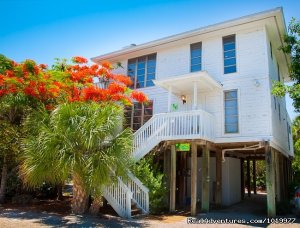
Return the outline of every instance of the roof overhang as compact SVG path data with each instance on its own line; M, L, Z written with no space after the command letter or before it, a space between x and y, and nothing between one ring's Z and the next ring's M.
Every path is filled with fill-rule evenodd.
M222 85L212 77L209 75L207 71L197 71L199 72L194 72L182 75L161 80L155 80L153 81L155 85L165 89L167 90L171 89L173 94L178 95L178 96L183 95L192 94L194 90L194 86L196 83L197 87L197 91L200 92L208 92L218 90L222 90Z
M277 25L282 35L286 33L286 27L284 21L283 13L281 7L253 14L235 19L207 26L193 30L170 36L164 38L141 44L132 46L116 51L102 55L91 58L93 62L99 63L102 61L107 60L111 62L117 62L136 56L148 54L158 51L159 48L164 46L166 47L169 45L176 45L178 42L212 32L213 32L231 27L247 24L248 23L271 18L277 18Z

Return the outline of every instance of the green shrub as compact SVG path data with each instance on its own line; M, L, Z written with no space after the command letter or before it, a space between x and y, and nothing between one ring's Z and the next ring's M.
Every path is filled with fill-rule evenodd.
M154 156L152 155L148 155L148 156L142 159L134 166L133 171L133 172L149 190L149 201L150 213L155 214L160 212L166 209L167 208L165 200L165 198L167 190L164 181L164 175L160 170L157 163L154 162Z

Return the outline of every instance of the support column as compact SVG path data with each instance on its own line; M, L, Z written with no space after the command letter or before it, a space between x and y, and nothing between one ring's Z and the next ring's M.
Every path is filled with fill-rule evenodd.
M222 202L222 152L223 151L220 150L216 151L216 196L215 194L216 204L217 206L221 206Z
M252 162L253 162L253 186L254 194L257 194L256 183L256 161L254 158Z
M274 217L276 216L276 212L275 193L275 180L274 153L273 149L269 146L269 142L265 147L265 151L266 171L266 177L267 197L267 211L268 217Z
M174 212L175 211L176 197L176 150L175 145L171 145L171 156L170 173L170 212Z
M248 197L251 197L251 186L250 171L250 160L251 159L247 158L247 189Z
M170 151L168 150L164 150L164 175L166 186L170 186ZM169 203L170 197L169 198L170 194L170 188L166 194L166 205L170 204Z
M240 170L241 174L241 198L244 199L245 195L245 180L244 176L245 178L244 169L244 158L242 158L240 159L241 165L241 172Z
M171 107L172 93L172 88L173 87L169 86L168 91L168 112L171 112Z
M208 212L209 210L209 198L210 187L209 189L210 181L209 171L210 165L210 152L207 145L204 145L202 151L202 208L201 208L203 212Z
M281 201L281 197L280 180L280 169L279 165L280 167L279 160L279 153L277 152L273 149L272 149L274 153L274 161L275 167L274 165L275 173L275 192L276 198L275 198L277 202L280 202Z
M184 171L186 170L185 163L186 152L181 152L180 155L180 164L178 168L179 172L176 173L179 174L179 184L178 182L179 190L179 203L180 207L184 207L185 203L185 187L186 189L185 182L185 175Z
M197 200L197 145L194 143L192 143L191 148L191 216L196 216L197 212L196 208Z
M197 108L197 97L198 93L197 82L194 82L193 93L193 109L196 110Z

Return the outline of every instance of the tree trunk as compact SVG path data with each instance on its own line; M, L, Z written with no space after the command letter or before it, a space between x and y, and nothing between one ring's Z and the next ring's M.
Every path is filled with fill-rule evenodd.
M73 213L78 214L83 214L87 211L88 207L88 205L89 195L88 195L83 182L81 178L78 174L74 174L73 177L73 194L72 209Z
M94 199L89 209L90 214L94 215L94 216L98 214L101 206L103 206L103 201L101 196L99 197L94 198Z
M62 184L58 184L56 187L57 191L57 200L62 201L63 199L63 182Z
M4 157L2 170L1 177L0 195L0 203L3 203L5 200L6 185L7 181L7 164L6 157Z

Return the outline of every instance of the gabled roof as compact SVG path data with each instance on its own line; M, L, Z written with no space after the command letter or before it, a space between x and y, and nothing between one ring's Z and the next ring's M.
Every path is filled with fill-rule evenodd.
M121 61L122 59L126 59L125 56L143 51L147 52L147 50L154 49L161 45L165 45L174 42L180 41L180 40L189 38L203 34L231 27L266 19L274 17L275 19L279 35L282 39L283 34L287 34L285 22L283 14L282 7L278 7L273 9L257 13L231 20L203 27L185 32L163 38L159 39L149 42L137 45L132 45L127 48L123 48L123 49L91 58L92 62L100 62L104 60L108 60L114 62ZM287 62L289 60L285 56ZM283 42L283 40L280 41Z

